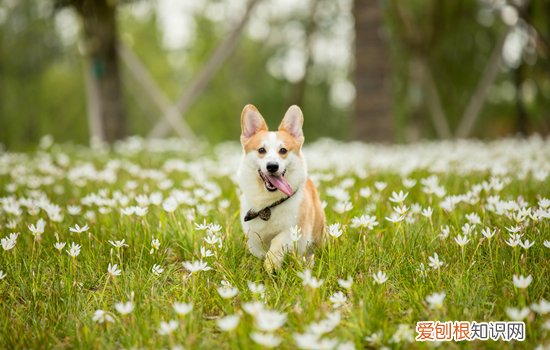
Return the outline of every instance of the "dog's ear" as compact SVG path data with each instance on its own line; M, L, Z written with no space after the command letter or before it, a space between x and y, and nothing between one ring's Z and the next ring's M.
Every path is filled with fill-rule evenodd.
M260 131L267 131L268 129L267 125L264 119L256 107L251 104L247 104L244 108L241 115L241 142L245 143L244 142L254 135Z
M279 127L279 131L285 131L303 142L304 137L303 135L302 128L304 120L303 114L300 108L296 105L292 105L287 111Z

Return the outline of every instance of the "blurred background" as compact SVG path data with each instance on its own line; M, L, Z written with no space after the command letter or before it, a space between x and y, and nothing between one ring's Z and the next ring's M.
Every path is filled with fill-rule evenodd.
M246 0L1 0L0 5L0 142L9 149L24 149L36 145L44 134L51 134L56 141L86 144L95 139L112 143L131 134L151 138L172 136L203 139L213 142L238 139L240 132L240 112L245 104L254 103L274 129L290 104L301 105L306 118L305 133L309 140L325 137L372 142L412 142L423 139L476 137L484 140L511 135L550 134L550 0Z

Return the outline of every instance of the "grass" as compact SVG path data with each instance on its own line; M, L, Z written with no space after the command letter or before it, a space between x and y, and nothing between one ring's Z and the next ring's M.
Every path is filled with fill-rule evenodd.
M181 346L192 349L261 348L249 335L257 330L254 317L243 311L244 303L259 299L270 309L288 315L285 324L273 333L282 340L279 348L296 349L295 333L306 333L309 324L326 318L334 309L329 299L335 292L342 291L348 300L339 309L342 321L320 339L355 347L426 348L433 344L406 341L409 333L414 339L416 322L425 320L490 322L510 320L506 307L522 308L549 298L550 250L542 244L550 239L550 220L517 217L519 205L535 212L542 198L550 198L549 179L520 171L523 166L504 144L469 145L460 157L453 154L450 168L440 172L420 165L402 175L398 160L391 166L371 166L368 161L356 160L363 171L353 171L336 163L331 167L311 167L310 172L318 182L322 199L326 202L327 224L341 223L344 232L339 238L329 237L325 246L314 250L314 260L288 254L282 268L273 275L265 274L262 262L248 253L240 226L237 191L231 179L237 157L228 159L217 150L167 143L162 150L136 141L137 149L129 142L114 152L50 144L28 154L0 153L0 237L19 232L15 248L0 251L0 268L7 276L0 281L0 341L2 348L160 348ZM482 341L442 343L442 348L530 348L549 343L548 317L531 310L525 318L526 338L524 342ZM160 204L149 204L145 216L120 214L122 208L137 205L136 196L156 192L180 198L177 210L169 214ZM494 162L509 167L495 176L487 169L465 170L463 166L475 162L472 146L499 155ZM550 159L533 140L518 145L533 150L520 156L533 161L532 169L549 169ZM408 207L407 219L395 224L386 219L397 205L389 201L393 191L409 193L403 203ZM203 245L217 255L203 259L212 269L191 274L181 263L200 260ZM204 243L207 232L195 226L203 222L221 225L221 245ZM523 238L536 242L530 249L506 245L511 227L517 225ZM473 212L480 218L463 248L454 241ZM240 314L240 322L234 331L222 332L216 324L219 317ZM318 289L304 286L298 274L307 269L324 282ZM352 226L353 218L367 213L379 222L372 229ZM223 300L217 290L223 279L239 290L237 297ZM421 182L434 174L446 195L431 194ZM338 214L333 207L347 198L335 198L335 192L348 194L353 209ZM448 212L439 206L448 196L470 194ZM441 308L431 308L425 297L439 291L446 294ZM172 306L175 301L194 303L191 313L177 316ZM158 334L161 321L178 320L177 330L168 335ZM114 303L132 300L136 308L124 316L115 311ZM420 154L418 150L386 147L376 149L408 157ZM513 275L532 276L532 283L524 290L514 286ZM428 144L421 150L445 157L445 144ZM106 310L114 322L99 323L93 320L95 310ZM28 226L43 218L46 223L43 234L34 236ZM265 296L251 293L247 281L265 284ZM498 196L504 208L500 214L490 209L491 196ZM81 253L74 259L66 251L72 241L81 245ZM435 252L445 264L437 270L428 265ZM107 273L108 264L117 264L123 272L114 278ZM386 272L388 280L377 285L372 276L379 271ZM416 202L421 209L433 208L430 219L413 210ZM354 278L349 291L339 286L338 279ZM323 147L311 148L312 159L323 158ZM367 151L356 145L341 145L350 153ZM128 247L116 248L107 241L124 239ZM60 251L54 248L56 235L68 245ZM69 227L89 225L87 232L71 233ZM480 231L487 227L497 233L489 240ZM81 213L72 215L66 210L69 205L81 207ZM165 269L159 276L151 272L154 263ZM378 331L381 337L378 343L365 339ZM153 237L160 241L160 248L151 253ZM445 224L451 232L445 239L439 236ZM502 189L490 185L492 177L503 183ZM417 180L412 188L404 187L404 179ZM54 213L58 204L62 219L56 223ZM227 154L238 156L239 151L230 145ZM19 215L12 213L13 202L22 211ZM377 190L377 182L385 182L386 188ZM401 324L402 335L395 334ZM483 183L487 189L476 190Z

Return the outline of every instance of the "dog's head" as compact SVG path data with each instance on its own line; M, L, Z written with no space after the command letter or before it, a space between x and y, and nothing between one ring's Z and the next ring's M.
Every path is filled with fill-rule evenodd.
M270 132L264 119L256 107L250 104L244 107L241 116L241 142L244 153L244 162L249 170L256 171L258 179L268 192L280 191L288 196L292 195L297 188L305 179L306 168L301 151L304 140L302 129L304 119L301 109L294 105L288 109L277 131Z

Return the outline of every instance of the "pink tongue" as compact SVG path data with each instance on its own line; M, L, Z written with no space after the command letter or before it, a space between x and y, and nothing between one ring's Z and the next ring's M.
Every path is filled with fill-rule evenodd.
M266 175L271 184L273 185L282 192L288 196L291 196L293 192L291 187L290 185L283 176L280 176Z

